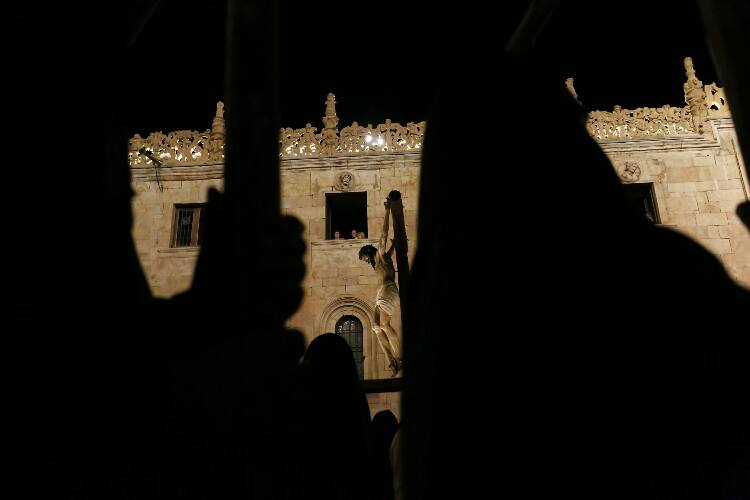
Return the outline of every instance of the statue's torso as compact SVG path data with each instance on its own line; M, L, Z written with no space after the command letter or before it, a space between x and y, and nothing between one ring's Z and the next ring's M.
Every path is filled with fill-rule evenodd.
M389 281L395 282L395 270L392 259L384 254L378 251L376 261L375 270L381 278L381 282L385 283Z

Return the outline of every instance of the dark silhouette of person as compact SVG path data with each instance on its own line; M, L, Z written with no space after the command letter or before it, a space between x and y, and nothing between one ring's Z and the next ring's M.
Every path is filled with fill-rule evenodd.
M379 500L393 500L394 494L393 472L390 457L391 444L399 424L397 419L391 410L382 410L374 415L372 419L372 443L373 465L375 497Z
M749 340L740 326L750 305L750 293L733 282L717 259L697 243L669 229L652 225L631 209L610 161L582 127L583 112L542 57L464 51L474 56L454 61L443 83L423 146L417 247L413 265L404 343L408 366L403 403L406 492L409 498L707 498L725 495L729 475L747 449L750 426L746 364ZM484 148L456 146L455 124L473 124L502 154L488 162ZM467 234L494 233L494 243L481 245L455 244L452 226ZM522 112L509 115L507 97L521 93L526 97ZM490 59L494 70L478 79L462 77L484 67ZM477 165L473 175L455 176L455 165ZM541 116L553 128L539 128Z
M324 333L310 342L301 365L298 392L295 411L296 426L292 441L296 442L295 479L288 492L289 498L298 498L352 500L372 498L371 436L369 407L360 382L352 352L345 339L333 333Z
M4 448L10 467L5 492L20 491L25 498L269 498L269 488L278 489L286 456L287 385L296 368L300 342L281 331L281 320L296 309L303 294L299 284L304 272L302 226L295 219L270 220L251 248L236 245L236 232L222 194L210 193L205 236L191 291L171 300L155 300L151 294L133 245L130 174L127 159L127 139L136 127L138 104L129 100L133 60L128 48L155 6L154 1L114 2L105 9L93 1L62 5L40 2L15 5L9 9L5 33L16 47L6 60L9 116L14 116L15 145L23 154L23 168L11 173L10 185L22 186L10 217L13 223L8 287L12 290L12 329L8 337L11 355L4 365L4 393L9 396L6 428L13 431ZM236 270L248 253L265 261L255 272L252 283L240 282ZM256 300L240 302L247 289L258 291ZM275 331L267 326L269 316L280 326Z

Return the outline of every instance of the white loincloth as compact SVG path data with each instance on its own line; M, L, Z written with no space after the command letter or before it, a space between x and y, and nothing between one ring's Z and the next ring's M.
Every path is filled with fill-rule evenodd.
M395 283L390 281L384 283L377 292L376 303L376 308L379 307L381 311L392 317L394 313L396 305L399 303L399 291Z

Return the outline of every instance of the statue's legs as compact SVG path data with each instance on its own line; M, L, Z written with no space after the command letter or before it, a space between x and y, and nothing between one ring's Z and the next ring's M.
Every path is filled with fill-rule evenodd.
M385 331L391 350L395 358L400 358L400 343L397 334L395 330L390 324L390 316L387 314L381 311L380 316L380 324L381 328Z
M400 370L401 366L401 362L398 356L398 339L394 330L389 323L390 318L387 314L382 312L379 307L376 306L374 318L375 325L373 329L380 345L388 360L389 366L395 376Z
M394 375L396 375L401 369L402 360L400 354L400 343L396 331L390 324L390 316L386 313L380 311L379 323L381 328L385 333L392 355L389 366L391 366Z

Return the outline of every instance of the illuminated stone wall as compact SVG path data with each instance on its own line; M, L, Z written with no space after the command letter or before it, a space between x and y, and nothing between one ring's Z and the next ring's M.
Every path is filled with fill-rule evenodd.
M360 126L356 122L339 130L333 94L328 95L322 130L310 126L281 129L279 139L283 212L297 216L305 225L307 272L304 281L305 299L288 325L303 331L309 343L315 336L332 331L341 316L356 316L364 329L365 379L389 377L385 357L371 331L378 280L370 266L357 259L360 246L377 243L384 217L383 202L391 190L398 189L402 195L411 260L416 246L417 201L421 144L427 125L423 122L400 125L389 120L377 125ZM697 78L690 59L686 59L685 106L628 110L615 106L612 111L591 111L585 127L607 154L624 183L653 183L659 222L692 237L719 258L733 279L750 288L750 236L734 213L738 204L750 198L749 186L723 90L714 84L704 85ZM166 298L189 288L199 248L170 248L175 204L205 202L208 187L223 188L223 106L220 102L211 129L203 131L156 132L145 138L134 136L128 144L134 191L134 240L154 295ZM368 240L326 240L326 193L366 192ZM388 407L399 417L399 394L368 395L373 413ZM493 138L476 136L476 144L456 143L456 147L481 147ZM400 331L400 317L397 310L392 323ZM456 141L464 141L467 135L462 127ZM574 97L573 79L565 82ZM549 117L550 130L554 130L554 117Z
M653 182L659 219L661 223L693 238L719 258L731 276L742 285L750 288L750 235L735 213L737 206L750 198L748 184L731 119L707 120L703 134L673 138L666 137L642 140L603 141L599 143L612 161L623 182Z
M337 320L346 315L356 316L363 324L364 362L365 379L390 377L385 358L372 332L374 302L378 287L376 274L371 267L358 259L359 248L366 244L376 245L383 225L384 201L391 190L398 189L402 194L406 229L411 257L415 248L416 218L420 153L416 151L371 156L301 157L281 160L282 209L284 213L296 216L305 224L306 257L307 272L304 281L305 297L299 310L288 324L303 332L308 342L318 335L333 331ZM216 162L201 164L194 162L190 164L167 163L159 167L159 183L153 166L144 163L132 166L135 197L133 201L134 221L133 233L137 249L154 295L167 298L189 288L199 249L195 247L170 248L174 204L205 202L207 189L211 187L221 188L223 183L223 164ZM367 240L326 240L326 193L345 192L366 192L367 200ZM388 408L399 416L399 393L385 393L367 396L373 413ZM397 331L401 331L400 310L391 321ZM349 174L344 184L341 179L343 174Z
M133 189L135 193L132 203L134 220L132 233L140 260L154 295L158 297L168 297L189 289L200 248L194 247L170 248L175 204L202 203L206 202L208 187L223 188L223 164L215 163L207 165L175 166L162 166L159 170L159 182L157 182L155 170L151 165L141 165L131 168Z

